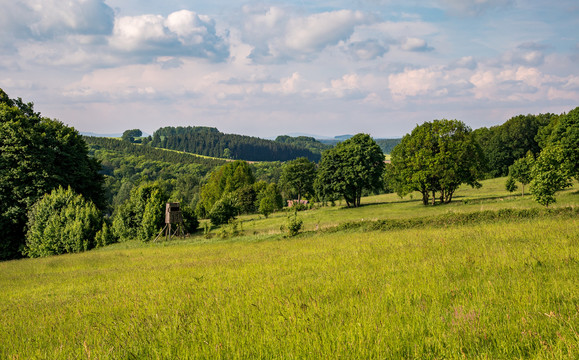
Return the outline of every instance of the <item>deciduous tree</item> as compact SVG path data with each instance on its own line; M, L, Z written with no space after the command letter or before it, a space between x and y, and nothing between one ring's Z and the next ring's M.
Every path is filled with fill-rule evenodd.
M415 128L412 133L404 136L400 144L395 147L391 157L395 179L392 183L396 186L398 194L403 194L418 190L422 195L423 204L427 205L430 201L435 204L437 192L441 202L446 203L450 202L456 189L463 183L476 187L480 186L479 181L483 177L484 158L481 150L471 133L470 128L460 121L443 119L425 123Z
M316 164L303 157L295 160L289 161L283 165L281 178L280 179L280 185L289 197L297 197L298 200L301 200L302 196L314 194L314 184L316 173Z
M35 112L32 103L25 103L20 99L10 99L6 93L0 89L0 228L2 232L0 239L0 259L19 257L25 243L25 227L27 220L27 214L33 204L45 194L59 187L70 187L85 198L92 201L99 209L104 209L106 205L103 187L103 177L99 173L101 164L88 156L88 149L83 139L75 129L65 126L59 121L41 117L40 113Z
M348 207L360 207L360 200L364 191L379 191L382 187L384 164L384 154L374 140L368 134L358 134L339 144L334 148L327 150L323 153L319 168L317 183L320 198L330 198L336 195L343 196Z

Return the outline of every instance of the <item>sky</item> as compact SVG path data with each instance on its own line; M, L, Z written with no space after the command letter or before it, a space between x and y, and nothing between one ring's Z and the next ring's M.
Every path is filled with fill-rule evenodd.
M519 114L562 113L579 106L579 3L575 0L327 0L313 1L295 0L247 1L225 0L199 1L175 0L0 0L0 87L11 97L33 102L44 117L56 118L82 132L109 134L136 128L150 134L162 126L212 126L223 132L265 137L289 134L331 136L364 132L378 138L400 137L426 121L445 118L461 120L473 129L498 125Z

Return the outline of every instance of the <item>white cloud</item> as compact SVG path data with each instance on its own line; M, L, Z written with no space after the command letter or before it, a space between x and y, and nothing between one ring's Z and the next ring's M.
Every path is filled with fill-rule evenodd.
M260 9L244 7L245 17L243 40L254 47L251 56L256 62L266 61L282 61L290 58L304 60L316 55L320 51L329 46L337 45L342 41L348 40L357 26L375 21L373 17L359 11L341 10L312 14L307 16L300 16L288 10L275 7Z
M421 52L434 50L432 48L428 46L427 42L423 39L414 37L409 37L404 40L401 45L401 49L407 51Z
M72 34L95 35L107 35L113 30L114 12L103 0L82 0L70 1L48 0L24 0L22 1L5 1L2 5L2 15L0 15L0 27L3 33L11 34L13 38L23 38L46 39Z
M111 46L119 52L141 54L147 62L158 56L176 56L174 55L201 57L219 61L223 60L229 56L228 47L224 40L216 34L215 23L211 18L186 10L171 13L167 18L159 15L147 15L120 17L116 20L113 35L110 40Z

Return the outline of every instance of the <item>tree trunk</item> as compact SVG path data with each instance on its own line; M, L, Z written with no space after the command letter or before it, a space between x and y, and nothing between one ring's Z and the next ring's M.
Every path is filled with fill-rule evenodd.
M433 197L432 200L433 198L432 204L434 207L436 198L435 193L435 192L433 189L432 193Z
M423 205L428 205L429 203L429 198L428 191L422 191L421 194L422 192L422 197Z

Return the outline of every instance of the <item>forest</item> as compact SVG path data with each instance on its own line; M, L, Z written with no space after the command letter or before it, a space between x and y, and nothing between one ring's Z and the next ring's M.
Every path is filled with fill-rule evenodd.
M305 147L297 146L295 142L274 141L253 137L234 134L226 134L219 132L216 128L202 127L164 127L155 131L151 138L144 141L142 145L193 153L208 156L231 159L240 159L248 161L285 161L304 156L312 161L318 161L320 157L320 151L313 151Z

